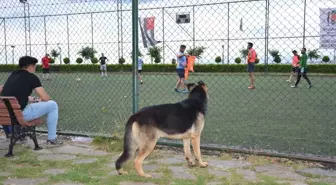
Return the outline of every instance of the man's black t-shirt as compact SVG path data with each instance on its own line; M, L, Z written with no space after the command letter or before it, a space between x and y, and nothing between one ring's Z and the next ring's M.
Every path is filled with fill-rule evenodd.
M102 62L99 63L102 65L106 64L107 57L103 56L105 57L101 57L98 59Z
M7 80L5 84L1 93L1 96L12 96L16 97L20 105L22 110L26 107L28 102L28 98L31 94L34 89L42 86L40 81L38 77L32 73L29 72L25 70L19 70L12 72L12 73Z

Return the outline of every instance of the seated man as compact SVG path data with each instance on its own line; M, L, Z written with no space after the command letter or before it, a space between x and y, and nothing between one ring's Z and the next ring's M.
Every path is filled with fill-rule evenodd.
M0 96L12 96L16 97L21 107L25 121L31 121L41 117L47 114L48 139L46 144L57 145L61 145L63 142L58 141L56 135L56 131L58 119L58 106L56 102L51 100L49 96L45 90L42 86L40 81L38 77L34 74L36 70L37 59L29 56L24 56L19 59L19 65L20 69L11 73L11 74L4 85ZM27 103L35 100L30 96L33 90L34 90L39 97L40 97L37 103L33 103L29 104Z

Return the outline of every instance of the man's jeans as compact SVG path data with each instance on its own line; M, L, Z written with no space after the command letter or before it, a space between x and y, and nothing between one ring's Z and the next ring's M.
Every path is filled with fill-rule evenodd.
M54 101L49 101L47 102L41 102L28 104L26 108L23 111L24 120L27 121L31 121L41 117L45 115L47 115L47 120L48 136L48 140L52 140L56 139L56 134L58 118L58 106L56 102ZM3 126L6 133L7 134L11 133L11 126Z

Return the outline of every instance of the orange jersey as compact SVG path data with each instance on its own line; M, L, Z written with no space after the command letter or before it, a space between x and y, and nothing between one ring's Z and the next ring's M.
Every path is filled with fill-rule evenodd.
M197 56L188 56L187 59L187 67L185 69L185 77L186 81L188 79L189 71L194 72L194 69L193 69L196 57Z
M247 62L252 62L253 64L256 60L257 56L256 51L252 48L251 48L248 53Z
M292 59L292 66L294 67L298 67L299 65L299 60L300 62L299 56L295 55L294 55Z

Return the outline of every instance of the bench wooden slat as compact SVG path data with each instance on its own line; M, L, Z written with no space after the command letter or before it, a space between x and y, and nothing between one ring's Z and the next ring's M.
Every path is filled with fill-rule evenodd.
M21 106L18 104L12 104L13 109L20 109ZM4 103L0 103L0 109L7 109L6 105Z
M0 125L11 125L11 121L10 118L5 119L1 118L0 121Z

